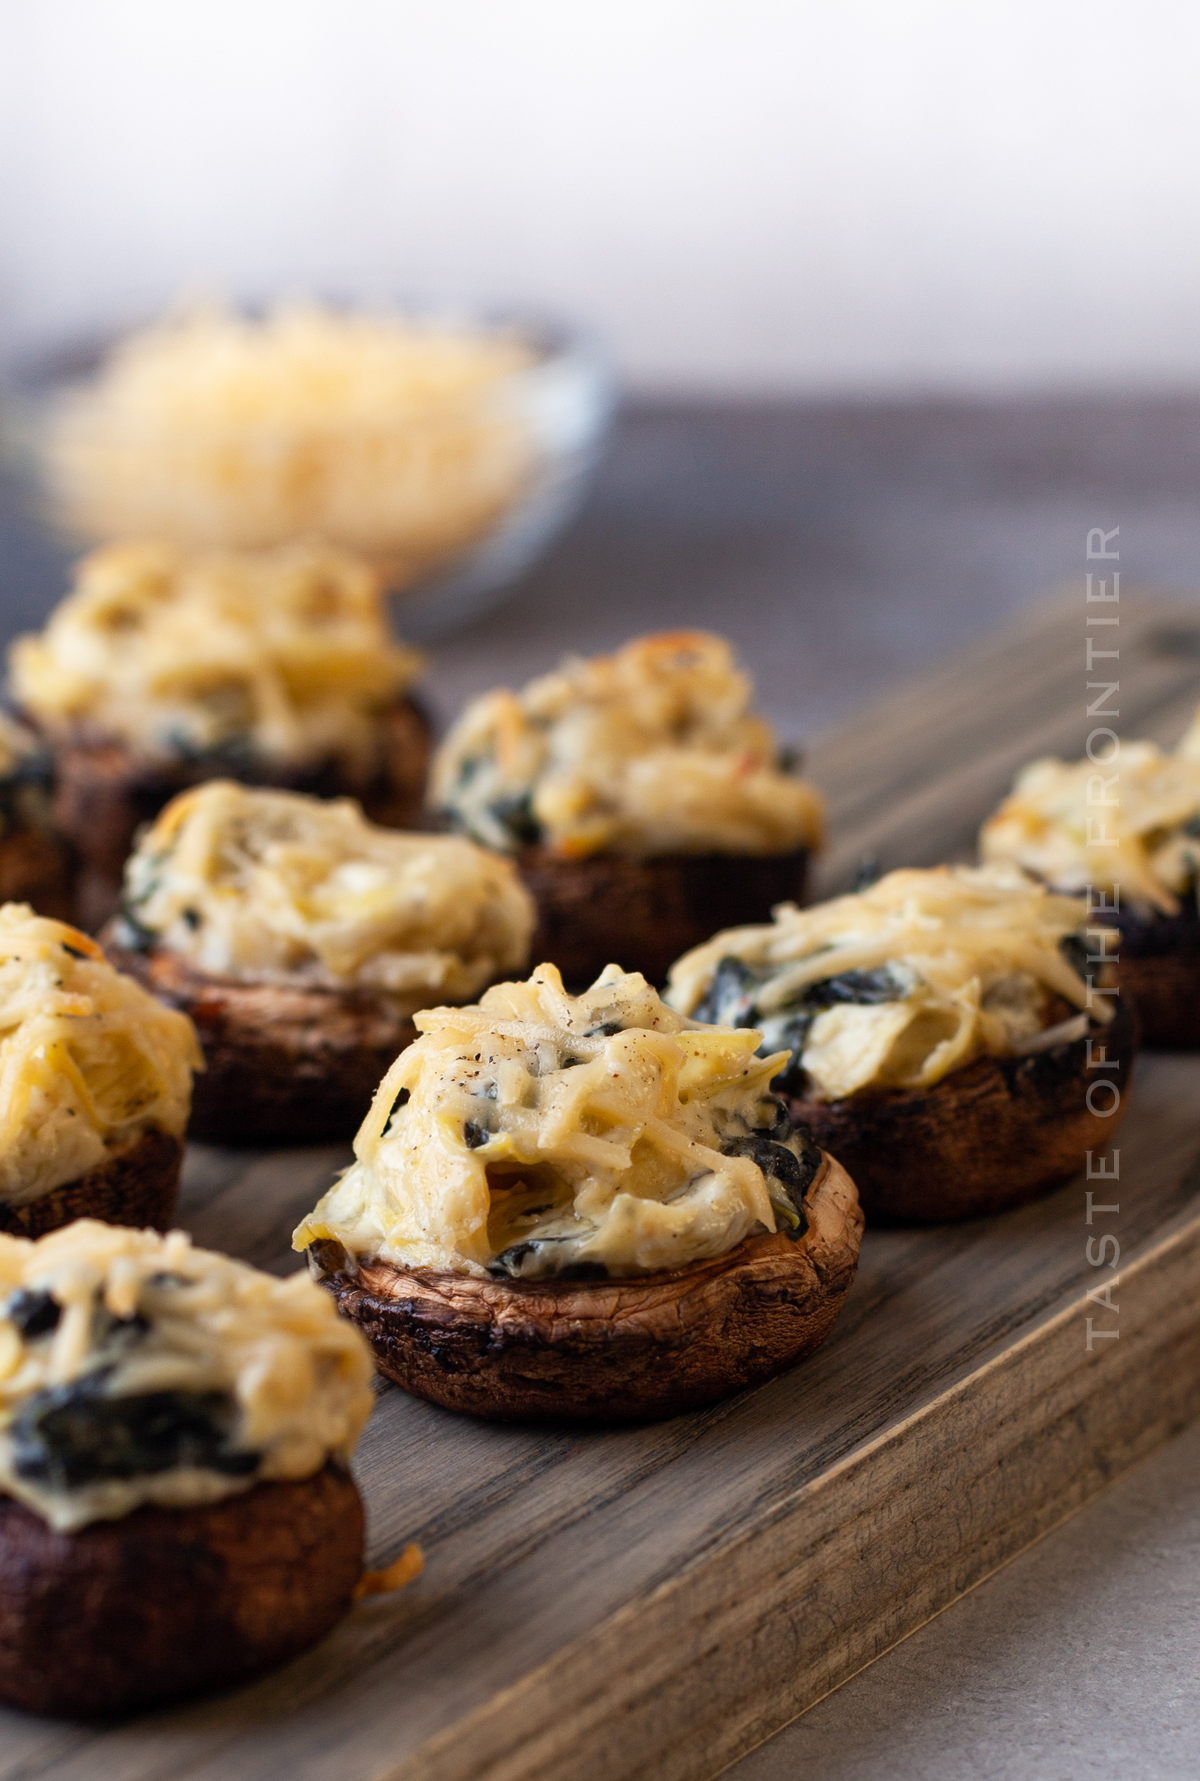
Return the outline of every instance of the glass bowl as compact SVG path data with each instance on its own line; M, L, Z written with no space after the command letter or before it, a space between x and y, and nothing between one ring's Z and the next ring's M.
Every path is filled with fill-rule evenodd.
M8 455L33 471L42 515L60 535L84 546L120 537L154 537L192 548L263 548L308 536L371 559L396 595L400 628L417 641L448 633L496 604L575 515L601 451L614 406L613 382L605 358L591 339L559 324L520 316L469 317L431 309L387 312L310 305L264 318L247 310L195 316L48 356L10 381L1 409ZM292 328L290 355L263 384L246 387L219 352L220 339L261 339L280 325ZM170 384L142 382L113 400L113 366L135 361L147 342L175 342ZM384 353L354 364L349 384L316 351L326 324ZM227 336L192 335L203 344L180 379L178 347L188 328L227 327ZM401 322L409 361L388 361Z

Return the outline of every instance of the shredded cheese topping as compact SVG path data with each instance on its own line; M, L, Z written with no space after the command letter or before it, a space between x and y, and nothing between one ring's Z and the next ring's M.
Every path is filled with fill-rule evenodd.
M499 974L525 966L534 920L534 906L510 862L461 838L395 832L368 823L352 800L329 801L215 780L175 798L159 816L127 863L120 942L137 947L149 937L209 973L258 982L300 983L384 992L410 1014L439 994L468 1001Z
M161 1235L80 1220L33 1243L0 1234L0 1488L29 1505L55 1528L71 1531L97 1519L116 1519L145 1502L180 1508L212 1502L263 1480L304 1479L332 1459L347 1462L372 1407L372 1364L364 1340L304 1273L280 1280L224 1256L194 1247L182 1231Z
M153 1128L181 1137L190 1109L192 1072L203 1067L196 1034L188 1017L162 1006L136 982L112 969L94 941L65 923L37 916L25 905L0 906L0 1199L15 1205L29 1201L87 1173L129 1140Z
M686 852L773 853L820 845L823 807L815 790L782 768L771 728L749 711L753 688L724 639L701 632L677 632L637 639L610 656L567 660L558 671L534 680L519 694L499 689L468 705L435 757L431 797L459 826L486 845L507 849L538 840L571 857L606 850L635 854Z
M1107 894L1118 889L1124 902L1170 915L1179 912L1183 898L1196 895L1200 873L1200 731L1194 730L1177 754L1165 754L1149 741L1124 743L1110 764L1066 763L1051 759L1036 761L1021 772L1010 795L984 825L980 839L981 856L988 860L1012 860L1059 890L1078 892L1090 885Z
M785 1047L793 1059L780 1085L822 1102L894 1088L928 1088L981 1054L1010 1055L1081 1037L1089 1026L1086 1012L1046 1026L1055 999L1085 1011L1089 987L1061 948L1088 922L1084 903L1053 894L1009 866L896 870L866 890L807 909L781 904L770 924L728 930L676 961L665 994L669 1004L689 1016L761 1027L765 1048ZM1101 1022L1113 1018L1107 1002L1093 1011Z
M535 445L513 386L535 361L531 349L512 334L413 321L398 314L338 313L309 305L284 308L259 321L215 310L192 311L130 337L114 352L94 386L70 393L51 423L47 463L66 521L87 537L152 536L200 546L259 547L310 534L391 562L402 578L439 563L476 541L521 497L535 466Z
M356 1161L295 1232L297 1249L333 1240L352 1258L476 1275L632 1275L662 1270L725 1253L754 1231L804 1231L802 1191L820 1156L766 1089L782 1057L755 1057L759 1034L699 1027L667 1009L643 977L610 966L584 996L567 996L556 968L543 964L527 982L495 985L476 1007L436 1009L416 1016L420 1038L402 1053L384 1079L355 1142Z
M256 554L185 554L164 545L133 542L96 551L78 564L74 589L53 613L43 633L19 638L10 650L11 681L18 701L52 733L67 728L122 739L149 755L239 754L299 764L333 756L355 766L374 761L378 713L408 687L420 669L421 657L392 640L378 579L357 559L315 547L297 546Z

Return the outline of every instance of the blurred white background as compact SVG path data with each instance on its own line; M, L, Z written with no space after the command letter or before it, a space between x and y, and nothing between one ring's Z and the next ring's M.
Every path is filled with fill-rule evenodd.
M413 0L0 0L0 352L9 355L159 307L183 286L240 292L435 293L530 303L589 320L609 339L627 383L655 391L848 392L1143 386L1200 382L1200 105L1200 8L1179 0Z

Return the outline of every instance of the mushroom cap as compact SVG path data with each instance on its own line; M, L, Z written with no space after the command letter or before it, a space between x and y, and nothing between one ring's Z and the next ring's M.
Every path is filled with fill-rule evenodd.
M137 1134L110 1152L106 1160L82 1176L20 1205L0 1202L0 1230L34 1240L79 1218L94 1218L109 1224L166 1231L171 1227L176 1207L184 1147L182 1140L153 1127Z
M1132 1071L1138 1036L1136 1010L1122 1001L1111 1024L1071 1043L1019 1057L982 1056L927 1089L866 1093L825 1103L784 1096L793 1121L808 1127L817 1143L834 1152L854 1175L868 1221L938 1223L1003 1211L1039 1197L1084 1168L1087 1150L1103 1147L1116 1132ZM1090 1083L1111 1082L1120 1092L1120 1106L1108 1114L1109 1095L1101 1096L1105 1111L1089 1112L1085 1097ZM1117 1061L1117 1070L1088 1068L1089 1041L1094 1060Z
M1144 1045L1164 1049L1200 1049L1200 911L1194 896L1188 895L1176 916L1127 908L1096 918L1120 930L1120 962L1113 967L1117 983L1136 1008Z
M141 1507L121 1519L94 1522L75 1533L57 1532L25 1505L0 1497L0 1698L28 1710L59 1715L111 1714L242 1681L289 1658L321 1638L346 1612L361 1573L364 1519L357 1488L348 1473L331 1463L306 1480L263 1483L212 1504L184 1509Z
M449 1408L493 1419L617 1421L668 1417L761 1382L815 1349L830 1331L855 1275L863 1221L854 1184L842 1166L827 1155L804 1200L809 1229L798 1241L781 1232L749 1237L723 1256L652 1275L618 1279L513 1281L374 1263L351 1267L338 1244L317 1244L315 1258L343 1313L358 1322L373 1345L379 1370L406 1390Z
M136 978L161 1001L188 1014L196 1026L205 1058L206 1070L195 1077L188 1136L204 1142L289 1145L350 1140L369 1107L379 1082L399 1052L417 1037L412 1021L396 1013L382 996L362 991L297 985L251 984L203 972L165 947L155 945L143 954L124 950L113 941L111 926L101 936L108 959L116 968Z
M538 923L531 945L531 958L554 960L569 988L590 985L610 961L620 960L628 970L640 970L652 984L663 984L673 961L720 929L769 919L772 908L781 901L803 901L809 857L807 848L775 854L669 854L645 857L603 851L571 859L543 846L529 846L515 856L522 879L537 903Z

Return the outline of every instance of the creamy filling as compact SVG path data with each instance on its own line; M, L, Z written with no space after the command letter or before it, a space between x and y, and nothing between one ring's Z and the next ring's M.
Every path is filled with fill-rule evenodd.
M159 944L207 973L253 982L370 990L386 996L406 1015L440 996L468 1000L496 976L526 964L534 908L511 863L460 838L395 832L368 823L350 800L329 801L215 781L180 796L163 811L127 864L118 941L133 950Z
M788 1060L774 1083L781 1092L826 1102L896 1088L928 1088L981 1055L1015 1055L1079 1038L1089 1029L1087 972L1102 973L1100 963L1088 964L1085 906L1073 899L1055 896L1011 868L959 868L894 872L863 892L805 910L781 905L770 924L727 931L684 957L672 968L665 999L689 1017L760 1029L763 1051L784 1052ZM1092 1011L1097 1022L1112 1018L1105 1002Z
M304 1274L280 1281L222 1256L192 1248L185 1234L124 1230L84 1219L33 1244L0 1235L0 1488L30 1506L52 1526L69 1532L97 1519L115 1519L146 1503L181 1508L215 1501L264 1480L309 1477L331 1458L347 1462L371 1407L371 1363L362 1339Z
M190 1111L192 1072L203 1064L192 1022L110 967L95 942L65 923L35 916L26 906L9 904L0 908L0 1201L21 1205L83 1175L151 1128L181 1137Z
M528 982L497 985L474 1008L433 1010L416 1016L421 1036L393 1065L355 1142L356 1161L296 1231L296 1248L335 1243L353 1260L511 1278L603 1278L655 1272L722 1255L753 1233L782 1229L798 1239L808 1226L803 1198L819 1166L819 1153L767 1088L783 1057L756 1057L759 1034L698 1027L668 1010L642 977L610 967L584 996L567 996L555 967L543 965Z
M10 655L13 690L21 705L52 734L66 729L122 739L148 756L223 758L233 763L259 760L298 765L334 758L365 772L377 761L379 713L413 682L421 659L391 637L382 592L374 574L357 559L311 545L255 553L187 554L164 545L125 544L96 551L78 566L76 584L40 634L17 638Z
M1089 888L1141 910L1175 915L1186 902L1194 906L1200 883L1200 743L1190 747L1186 737L1179 753L1166 755L1150 742L1123 744L1111 763L1036 761L1022 771L1011 794L985 824L980 837L981 856L987 861L1010 861L1057 889L1077 893Z
M605 849L632 854L687 852L773 853L820 845L823 816L819 795L787 768L768 725L750 712L752 686L723 639L695 631L637 639L612 656L566 662L559 671L532 682L519 694L498 690L470 704L441 746L432 775L432 800L462 829L487 846L510 850L538 842L574 858Z

